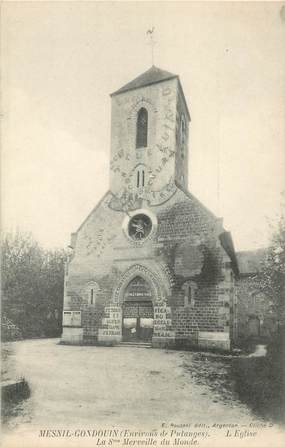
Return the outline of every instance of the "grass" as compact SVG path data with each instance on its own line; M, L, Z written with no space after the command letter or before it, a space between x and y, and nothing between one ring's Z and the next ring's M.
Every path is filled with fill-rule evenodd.
M267 347L267 355L264 357L235 356L201 352L194 352L190 360L185 359L184 366L195 380L197 384L206 386L210 390L214 401L221 401L234 404L237 400L246 405L252 410L255 415L265 420L277 423L282 425L285 424L285 385L284 364L285 360L284 335L284 331L276 336ZM253 350L251 345L249 352Z
M264 418L281 424L285 424L285 388L284 365L285 358L284 351L284 329L274 338L268 346L268 354L264 357L259 357L239 358L233 359L231 371L231 375L235 385L235 389L241 401L249 406L255 413Z

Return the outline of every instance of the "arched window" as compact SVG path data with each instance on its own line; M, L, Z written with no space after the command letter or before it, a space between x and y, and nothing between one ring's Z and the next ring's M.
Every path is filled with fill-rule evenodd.
M180 132L180 139L182 144L184 144L186 140L186 128L185 119L183 115L182 115L181 119Z
M99 289L100 290L98 285L95 281L91 281L85 286L84 293L86 301L86 304L92 305L96 305L96 300Z
M138 113L137 118L136 139L136 148L140 148L147 147L148 121L148 113L146 109L145 108L141 108Z
M196 283L192 281L187 281L182 288L183 288L184 292L184 307L194 307L196 298L197 292L198 287Z

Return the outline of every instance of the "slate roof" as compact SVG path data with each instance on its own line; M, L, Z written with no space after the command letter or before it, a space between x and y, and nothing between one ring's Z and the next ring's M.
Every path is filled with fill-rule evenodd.
M238 277L240 273L239 266L234 246L231 234L229 231L223 231L219 236L219 238L224 249L230 258L232 263L232 267L237 277Z
M156 83L168 80L174 78L178 78L178 75L169 72L161 69L153 65L152 67L137 77L133 80L129 82L119 89L111 94L111 97L121 93Z

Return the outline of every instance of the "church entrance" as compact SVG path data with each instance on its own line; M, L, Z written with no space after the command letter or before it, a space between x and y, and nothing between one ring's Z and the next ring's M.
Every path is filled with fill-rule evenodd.
M124 294L122 331L123 333L123 341L146 342L150 342L153 334L153 309L151 288L143 278L136 276L129 284L126 289Z

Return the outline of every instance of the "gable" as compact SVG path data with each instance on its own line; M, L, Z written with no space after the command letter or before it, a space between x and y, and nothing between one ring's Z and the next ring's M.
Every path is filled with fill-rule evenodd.
M173 205L158 212L159 227L158 230L158 241L169 240L179 240L191 237L201 239L201 236L212 236L217 226L218 219L191 194L184 191L179 187L180 196Z
M111 96L115 96L115 95L135 89L161 82L178 77L177 75L161 69L153 65L152 67L131 81L129 82L119 89L111 94Z

